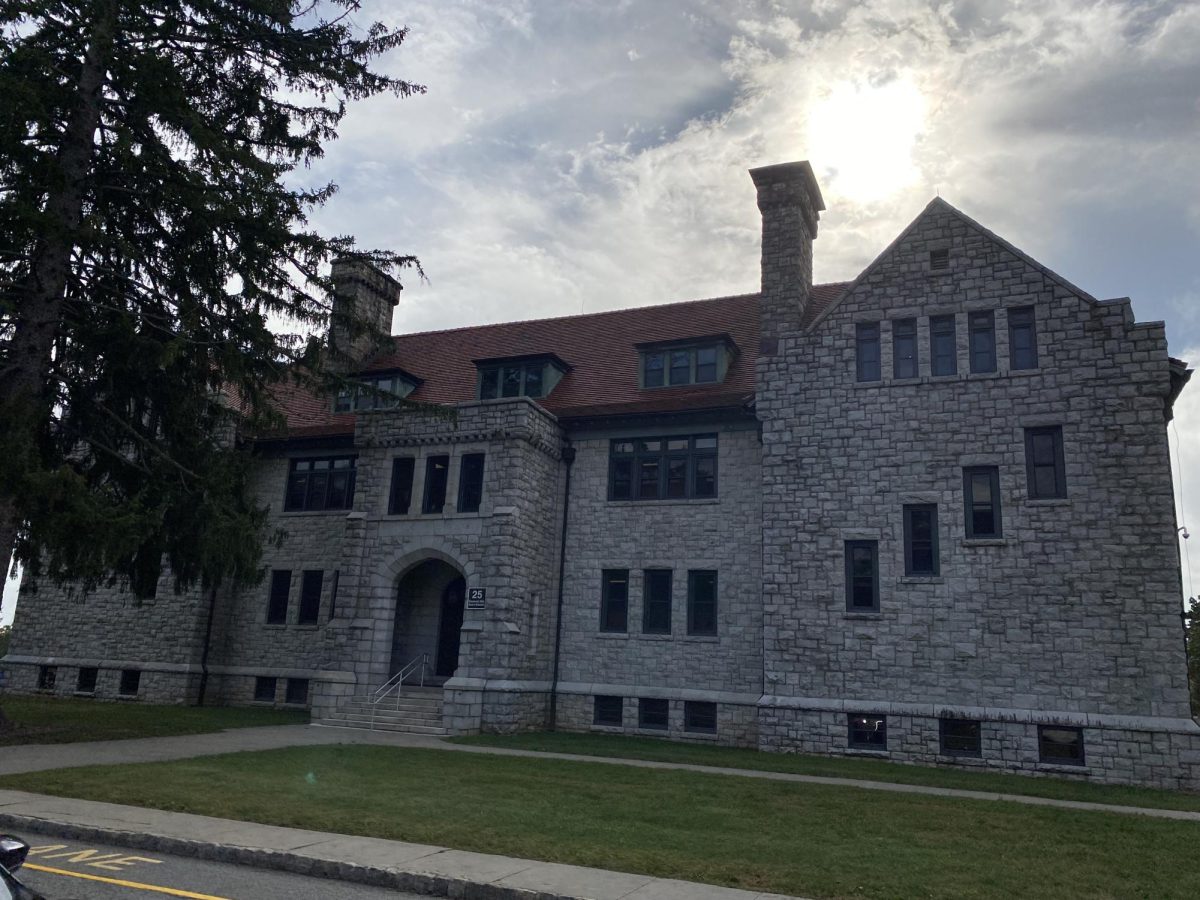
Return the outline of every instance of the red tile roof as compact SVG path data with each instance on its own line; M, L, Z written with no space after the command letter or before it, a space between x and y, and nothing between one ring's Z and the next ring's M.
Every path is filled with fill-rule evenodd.
M750 294L597 313L393 336L393 348L380 354L367 365L364 372L402 369L423 380L410 399L447 405L475 399L477 384L476 360L554 353L572 368L549 395L537 401L548 410L563 418L645 413L710 410L745 405L753 396L759 337L759 295ZM671 341L727 334L738 349L722 383L691 387L642 389L638 382L639 344ZM290 438L353 433L354 414L332 414L330 400L296 388L280 396ZM841 295L848 283L814 285L809 319Z

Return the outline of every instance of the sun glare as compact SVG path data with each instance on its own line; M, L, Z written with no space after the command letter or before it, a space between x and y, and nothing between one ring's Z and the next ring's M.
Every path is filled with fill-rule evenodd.
M878 201L913 183L919 174L913 155L915 143L924 126L926 109L925 100L915 85L908 80L895 80L880 86L844 81L833 85L820 95L808 118L807 145L810 157L822 170L823 188L858 204Z

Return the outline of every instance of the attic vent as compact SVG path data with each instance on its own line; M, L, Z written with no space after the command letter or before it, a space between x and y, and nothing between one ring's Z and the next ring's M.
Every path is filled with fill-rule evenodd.
M944 248L940 249L931 250L929 256L929 266L930 270L944 270L949 268L949 250Z

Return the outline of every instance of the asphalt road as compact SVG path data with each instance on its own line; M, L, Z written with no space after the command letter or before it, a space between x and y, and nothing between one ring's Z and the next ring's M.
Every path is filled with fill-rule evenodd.
M281 872L135 850L109 845L71 842L40 835L27 836L32 848L26 864L17 874L27 886L45 895L48 900L164 900L169 896L189 900L390 900L417 900L417 895Z

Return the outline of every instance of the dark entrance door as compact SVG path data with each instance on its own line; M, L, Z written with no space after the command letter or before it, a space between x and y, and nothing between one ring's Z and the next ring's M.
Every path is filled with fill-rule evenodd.
M463 623L465 592L465 581L460 576L450 583L443 592L438 639L438 648L435 673L440 677L451 677L458 666L461 628Z

